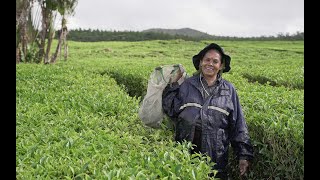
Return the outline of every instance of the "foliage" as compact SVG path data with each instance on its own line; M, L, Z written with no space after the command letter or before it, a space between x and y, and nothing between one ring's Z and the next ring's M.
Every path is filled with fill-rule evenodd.
M182 63L190 76L195 70L190 58L211 41L157 40L158 41L126 42L97 42L93 43L77 42L70 42L70 61L46 66L35 64L16 64L16 81L16 129L16 179L48 178L74 179L78 178L89 179L205 179L211 171L208 159L202 155L191 156L188 152L191 143L178 144L173 141L173 131L165 125L158 129L153 129L143 126L137 115L140 100L145 92L150 74L155 67L166 64ZM249 179L304 179L304 63L303 59L304 49L304 41L214 41L223 47L232 58L230 72L223 74L224 78L233 83L237 89L254 147L255 157L247 177ZM237 163L231 151L229 172L234 179L239 179Z
M32 179L36 178L47 179L71 179L75 178L94 179L124 179L128 178L139 179L166 179L170 178L177 179L204 179L212 172L207 158L200 156L191 156L188 150L191 144L177 144L172 141L172 131L165 128L159 129L152 129L144 126L137 117L138 99L130 97L111 77L92 72L90 68L86 69L81 66L62 64L44 66L31 64L19 64L17 68L17 81L16 98L17 109L16 116L17 120L16 147L16 179Z

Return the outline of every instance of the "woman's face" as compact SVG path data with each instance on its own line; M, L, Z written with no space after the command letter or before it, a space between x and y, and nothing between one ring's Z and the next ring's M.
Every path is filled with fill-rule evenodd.
M220 54L217 50L212 49L212 50L207 51L203 58L200 62L200 67L202 72L205 77L216 77L220 69L221 70L223 68L221 58L222 58Z

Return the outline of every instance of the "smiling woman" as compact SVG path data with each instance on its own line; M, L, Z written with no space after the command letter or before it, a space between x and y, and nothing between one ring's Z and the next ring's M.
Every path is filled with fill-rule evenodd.
M216 177L223 179L228 179L226 168L228 159L228 148L230 143L239 161L239 168L241 176L248 172L249 161L253 159L253 148L251 144L247 127L237 93L234 86L229 82L222 78L222 73L230 71L230 56L225 54L223 50L218 44L212 43L207 46L192 58L194 66L199 73L187 79L180 85L176 82L169 84L163 92L163 107L164 111L171 119L174 123L175 127L175 140L179 142L186 141L192 142L195 146L191 149L191 153L198 153L207 154L215 164L212 168L218 170Z

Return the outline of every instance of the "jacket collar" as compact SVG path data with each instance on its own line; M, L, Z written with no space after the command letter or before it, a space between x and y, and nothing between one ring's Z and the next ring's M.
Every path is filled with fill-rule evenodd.
M200 78L200 74L196 74L198 75L195 75L189 78L190 84L191 84L201 92L202 91L201 86ZM229 89L229 87L225 85L224 85L222 76L219 74L218 73L217 80L218 86L223 86L224 88L222 89ZM203 77L204 79L203 75L202 78L201 76L202 80L204 80Z
M222 78L221 75L222 74L217 74L217 78L215 83L219 84L220 83ZM206 83L205 79L202 73L198 75L201 77L197 77L202 79L200 80L204 83L205 82Z

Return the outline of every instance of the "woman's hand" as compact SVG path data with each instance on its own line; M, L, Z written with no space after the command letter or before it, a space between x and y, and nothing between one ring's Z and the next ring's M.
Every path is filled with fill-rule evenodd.
M183 75L183 74L180 69L179 69L174 77L170 78L170 83L177 82Z
M244 175L247 171L249 166L249 162L246 160L239 160L239 166L240 172L240 176Z

